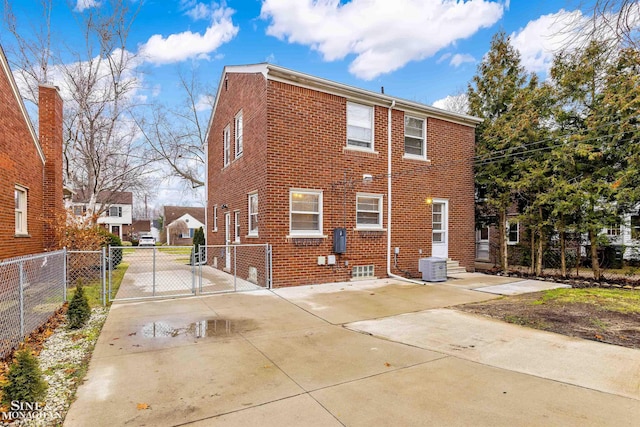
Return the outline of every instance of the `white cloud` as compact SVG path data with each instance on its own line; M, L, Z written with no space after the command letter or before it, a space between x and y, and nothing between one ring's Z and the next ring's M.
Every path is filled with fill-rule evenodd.
M450 58L451 58L452 54L450 53L446 53L442 55L437 59L436 63L439 64Z
M75 6L74 10L78 12L82 12L87 9L100 6L100 1L96 0L77 0L76 6Z
M474 57L472 55L468 54L456 54L451 58L450 65L456 67L456 68L465 63L472 63L476 61Z
M444 98L440 99L436 101L432 104L434 107L449 111L457 112L458 113L467 114L468 108L468 98L466 93L462 93L457 95L450 95Z
M544 72L548 71L553 61L554 54L569 44L578 45L584 42L588 36L585 32L579 31L588 19L578 10L570 12L562 9L556 13L540 16L538 19L528 22L526 26L511 34L512 45L521 53L522 65L530 72Z
M212 95L200 94L196 102L195 107L196 111L200 112L203 111L211 110L213 105L215 101L215 97Z
M190 0L188 1L182 0L180 4L180 9L185 11L184 13L195 21L200 20L208 20L212 18L218 8L218 4L214 3L207 4Z
M231 17L234 11L223 6L212 12L211 23L203 34L187 31L167 36L166 38L158 34L151 36L147 42L140 46L140 52L146 61L156 64L165 64L178 62L188 59L210 59L209 54L216 51L220 46L234 38L238 32L239 28L233 24Z
M481 28L490 27L502 17L504 10L503 2L484 0L455 1L441 0L354 0L342 5L339 0L264 0L261 11L261 18L270 21L266 33L288 42L306 45L320 52L326 61L340 60L349 55L356 55L349 67L350 72L360 78L368 80L400 68L409 62L429 57L458 40L470 37Z

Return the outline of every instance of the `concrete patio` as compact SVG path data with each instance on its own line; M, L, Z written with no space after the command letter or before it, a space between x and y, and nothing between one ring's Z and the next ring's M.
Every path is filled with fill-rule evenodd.
M446 307L498 297L472 288L499 285L507 282L476 275L476 283L456 284L456 279L439 285L417 285L388 280L309 286L169 300L114 304L96 347L85 384L81 386L65 421L65 426L162 425L288 426L461 425L521 426L532 425L592 425L633 426L640 415L640 351L550 334L467 314Z

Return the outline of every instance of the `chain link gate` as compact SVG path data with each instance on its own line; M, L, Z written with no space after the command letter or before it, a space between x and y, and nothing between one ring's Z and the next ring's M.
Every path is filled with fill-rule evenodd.
M197 262L199 266L199 294L205 294L246 291L261 289L270 289L272 276L271 263L272 252L270 244L232 244L228 245L200 245Z

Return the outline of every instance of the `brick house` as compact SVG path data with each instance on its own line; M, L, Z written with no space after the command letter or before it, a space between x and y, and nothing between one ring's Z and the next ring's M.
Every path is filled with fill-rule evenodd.
M42 252L55 246L54 234L51 226L58 215L64 213L62 171L62 100L56 87L42 84L39 89L39 139L29 117L3 50L0 45L0 137L2 141L0 145L0 259Z
M122 240L130 241L131 237L133 218L133 196L132 192L122 191L123 192L102 190L97 194L95 204L95 212L100 212L97 219L97 223L111 233L116 235ZM71 209L73 210L74 215L84 215L87 211L90 201L90 194L78 190L72 197Z
M208 129L207 244L270 243L273 249L272 284L276 287L352 280L393 275L420 277L417 259L430 256L450 258L469 271L474 270L474 183L473 166L475 126L481 121L477 118L445 111L426 105L345 85L269 64L224 67ZM345 243L333 235L346 236L346 248L334 247L334 240Z
M164 242L168 245L181 246L193 244L193 237L196 230L201 227L205 229L205 208L201 207L169 206L163 206L164 229L162 234Z

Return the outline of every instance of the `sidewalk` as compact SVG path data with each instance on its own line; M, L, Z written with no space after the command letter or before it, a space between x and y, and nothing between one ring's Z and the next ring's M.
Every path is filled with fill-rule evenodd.
M640 414L640 352L553 335L553 340L539 336L540 332L460 313L443 307L497 297L493 295L447 284L424 286L381 280L282 289L138 303L114 304L94 352L85 384L81 386L65 422L65 426L164 425L286 426L457 425L576 425L634 425ZM564 352L554 346L572 346L575 340L580 343L573 354L576 361L558 372ZM612 386L603 367L620 372L618 388ZM540 371L546 360L549 370Z

